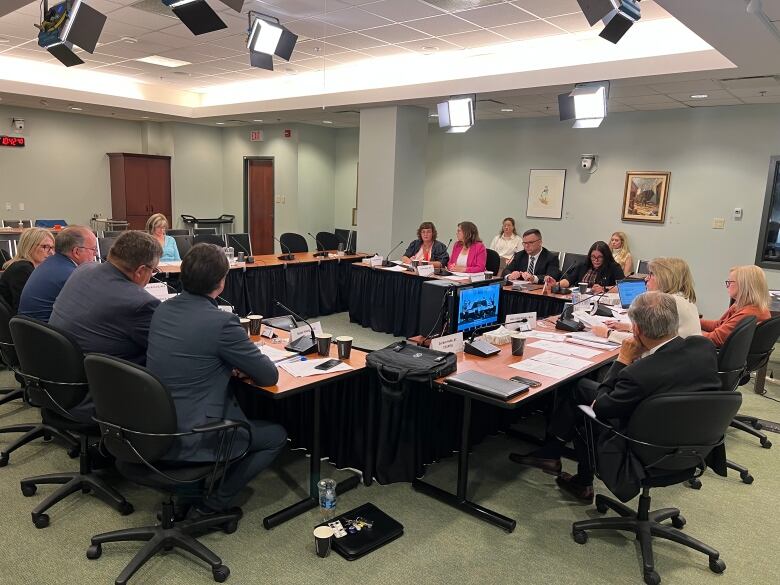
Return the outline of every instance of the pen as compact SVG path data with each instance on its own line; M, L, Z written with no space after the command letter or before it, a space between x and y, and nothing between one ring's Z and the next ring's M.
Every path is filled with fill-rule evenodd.
M303 356L298 355L287 358L286 358L276 362L277 365L286 363L290 362L301 361L305 361L308 359L304 356Z

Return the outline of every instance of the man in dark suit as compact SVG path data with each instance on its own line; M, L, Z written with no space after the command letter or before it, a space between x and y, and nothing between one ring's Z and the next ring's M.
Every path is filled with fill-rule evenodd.
M226 510L235 504L236 496L253 478L270 464L286 444L286 432L280 425L262 421L248 421L232 393L238 383L232 376L235 368L245 374L258 386L275 385L279 377L276 367L250 340L236 315L219 309L216 300L223 289L229 265L223 250L216 245L203 243L192 247L181 264L181 280L184 292L160 305L152 319L147 356L147 367L163 382L170 393L176 407L178 432L188 432L197 426L224 419L244 421L251 425L251 444L243 431L236 438L232 453L238 455L248 446L249 450L246 456L230 466L220 489L198 504L198 509L205 514ZM215 460L218 442L214 432L180 438L164 458L171 461L206 462Z
M558 256L548 251L543 245L541 232L537 229L529 229L523 233L522 238L523 251L515 253L511 261L506 267L502 275L512 280L522 280L532 283L539 283L543 281L545 276L549 276L556 280L560 277L559 263Z
M670 295L659 292L646 292L633 301L628 313L633 329L633 337L624 341L618 357L601 383L583 379L574 391L556 412L550 430L558 440L532 456L510 455L511 461L540 468L547 473L558 475L557 482L560 488L582 501L591 502L593 498L593 471L583 430L579 426L582 420L582 414L577 405L591 405L598 419L607 421L619 431L626 427L636 407L646 398L654 394L676 391L721 391L715 346L707 339L700 336L693 336L683 339L678 336L679 319L675 299ZM560 455L562 443L572 439L578 459L578 473L574 476L561 471Z

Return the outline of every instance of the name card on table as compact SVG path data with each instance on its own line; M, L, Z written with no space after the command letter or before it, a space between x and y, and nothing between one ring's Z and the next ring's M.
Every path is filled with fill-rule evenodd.
M445 352L450 352L457 353L464 350L463 332L458 332L453 334L432 339L430 345L430 349Z
M375 256L370 258L369 257L369 262L368 262L370 266L381 266L384 260L384 258L380 256Z
M417 268L417 274L424 277L433 276L435 271L434 265L427 264L429 265L419 265Z
M520 313L507 315L505 319L505 328L516 331L529 331L535 329L537 318L537 312L528 312L526 313Z
M310 336L311 331L308 325L304 325L304 326L296 328L290 330L290 342L292 342L303 336ZM311 324L313 330L315 335L321 334L323 333L321 323L317 321Z

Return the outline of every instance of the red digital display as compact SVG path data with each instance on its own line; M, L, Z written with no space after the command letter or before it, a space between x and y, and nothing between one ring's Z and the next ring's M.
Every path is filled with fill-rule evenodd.
M25 147L25 137L9 136L0 136L0 146L13 147Z

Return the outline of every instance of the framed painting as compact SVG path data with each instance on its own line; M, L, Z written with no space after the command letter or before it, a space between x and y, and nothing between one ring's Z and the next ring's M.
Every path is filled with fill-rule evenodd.
M626 178L622 212L622 221L635 221L655 223L664 223L668 197L668 192L671 173L658 171L627 171Z
M562 169L530 169L526 217L552 218L561 219L564 193L566 170Z

